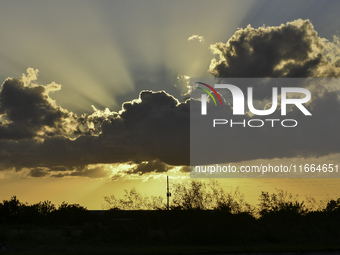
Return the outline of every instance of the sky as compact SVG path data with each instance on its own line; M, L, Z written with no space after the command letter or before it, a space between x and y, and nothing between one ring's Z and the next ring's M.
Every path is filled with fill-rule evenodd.
M102 209L103 197L112 194L122 195L125 189L135 187L145 194L165 195L166 174L173 184L188 180L189 145L188 86L189 78L230 77L339 77L340 58L339 53L340 20L338 13L340 2L336 0L288 0L265 1L261 0L207 1L192 0L176 1L95 1L75 0L69 1L35 0L29 1L0 1L0 78L2 85L0 95L0 201L16 194L20 200L32 203L48 199L56 203L66 202L79 203L91 209ZM279 187L302 195L312 195L319 199L340 195L338 179L220 179L221 185L228 191L238 187L254 204L261 190L273 191ZM322 152L315 150L313 156L317 162L340 161L337 131L340 121L336 117L327 130L334 138L324 141ZM235 151L234 161L261 160L306 161L297 154L284 152L270 155L264 150L262 155L247 157L250 153ZM318 96L314 103L323 105L335 113L339 113L339 99L333 92L340 89L336 86L315 92ZM298 148L304 151L315 144L311 143ZM246 45L240 38L248 39Z

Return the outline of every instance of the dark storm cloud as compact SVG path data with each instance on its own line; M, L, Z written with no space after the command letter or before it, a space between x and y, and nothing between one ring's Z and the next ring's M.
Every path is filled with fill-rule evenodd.
M1 86L0 97L0 139L11 139L13 140L43 138L63 135L75 138L81 135L98 135L101 131L101 126L109 117L114 118L117 114L108 110L99 111L93 105L94 113L90 115L86 114L79 116L57 105L55 101L50 97L50 93L61 89L60 85L53 83L46 85L40 85L33 83L37 78L38 71L28 67L26 77L25 73L20 79L11 78L7 78Z
M45 137L44 141L29 139L16 142L12 141L1 141L0 146L0 159L2 168L13 166L19 169L26 167L30 168L37 167L48 167L54 170L64 166L72 167L100 163L135 162L158 160L168 164L175 165L188 164L189 158L189 102L180 103L173 97L163 91L159 92L142 91L139 100L124 103L121 113L109 114L102 123L100 135L96 136L86 133L77 138L72 140L64 136ZM90 171L79 168L75 171L81 176L89 175Z
M135 167L131 169L128 173L132 173L142 175L146 173L154 172L157 173L162 173L166 172L171 169L171 166L168 165L158 160L152 160L154 161L144 162L143 162L139 164Z
M237 30L231 38L225 43L220 42L210 46L214 54L219 54L220 60L213 59L209 70L215 77L235 77L233 78L246 77L251 78L258 77L339 77L340 71L339 66L334 63L336 59L329 59L325 54L326 41L319 37L312 24L309 20L303 20L299 19L276 27L261 27L256 29L251 27L250 24L247 28Z
M7 78L3 84L0 94L0 112L1 116L0 135L0 139L24 139L33 138L39 136L50 136L68 133L72 123L65 121L74 119L73 114L63 109L55 104L48 94L53 91L60 89L60 86L56 84L50 84L46 86L32 84L32 81L36 79L36 77L31 77L36 75L37 71L28 68L28 76L24 75L21 79Z

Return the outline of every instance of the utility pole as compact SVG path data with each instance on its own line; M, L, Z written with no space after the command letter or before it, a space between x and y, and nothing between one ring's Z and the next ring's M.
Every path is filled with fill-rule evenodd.
M169 176L167 176L167 210L171 209L169 207L169 201L171 194L169 190L170 190L169 187Z

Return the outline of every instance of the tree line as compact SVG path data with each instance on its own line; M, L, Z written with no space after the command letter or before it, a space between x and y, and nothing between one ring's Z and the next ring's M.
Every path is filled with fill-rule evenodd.
M253 206L247 202L241 192L237 189L231 193L225 192L217 181L207 182L195 181L175 185L172 191L170 210L168 210L162 197L153 196L149 197L142 194L135 189L126 190L124 196L118 198L113 195L105 197L102 211L92 211L78 204L69 204L65 202L57 206L50 201L46 201L33 204L23 203L15 196L0 203L0 242L23 251L29 247L39 250L43 247L49 247L53 250L59 248L59 243L55 240L61 240L70 245L77 243L83 248L89 245L110 247L114 245L143 245L147 244L178 245L228 245L240 247L249 247L262 245L286 250L298 247L314 247L322 249L339 249L338 238L340 234L340 198L327 201L317 201L311 197L301 200L299 196L280 190L273 193L263 192L259 195L258 204Z
M276 190L276 192L271 194L268 192L262 191L258 198L259 203L255 206L245 201L244 196L237 187L234 191L229 193L224 190L217 181L211 180L210 182L192 181L183 184L175 184L173 190L170 206L170 210L208 210L221 211L233 214L243 213L247 213L257 218L270 214L281 212L289 212L304 215L310 212L339 212L340 208L340 198L327 201L323 200L318 201L312 197L307 197L303 201L298 195L294 195L283 190ZM123 197L118 198L114 195L104 197L105 203L102 208L109 210L166 210L167 208L163 196L153 196L149 197L142 194L134 188L130 190L126 190Z
M313 198L309 197L304 201L297 195L293 195L282 190L272 193L262 191L259 197L259 203L254 206L245 201L243 194L237 188L234 192L226 193L217 181L210 181L209 183L198 181L191 181L191 182L174 185L170 206L170 211L200 211L209 210L233 214L247 214L255 218L259 218L277 214L306 215L310 213L340 213L340 198L327 201L317 201ZM87 208L77 204L69 204L65 202L57 206L50 201L45 201L33 204L24 203L19 201L17 197L13 197L0 203L0 223L43 223L52 221L56 224L68 224L75 225L95 217ZM130 190L126 190L123 197L118 198L114 195L104 197L103 209L110 211L129 210L129 211L154 210L162 211L168 209L163 197L159 196L153 196L149 197L142 194L134 188Z

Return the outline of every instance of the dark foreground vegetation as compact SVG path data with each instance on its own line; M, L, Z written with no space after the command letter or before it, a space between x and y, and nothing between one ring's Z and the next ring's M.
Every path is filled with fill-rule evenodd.
M310 198L302 202L297 197L281 191L271 194L264 192L260 195L258 205L253 207L244 201L241 194L237 191L232 194L225 193L215 181L207 185L196 181L184 185L175 186L169 211L159 197L147 198L135 190L127 191L123 198L118 199L113 196L105 197L107 211L91 211L77 204L63 203L57 207L48 201L31 205L21 202L15 197L0 203L0 253L17 254L168 254L247 252L274 251L331 251L340 250L340 199L327 201L323 205Z

